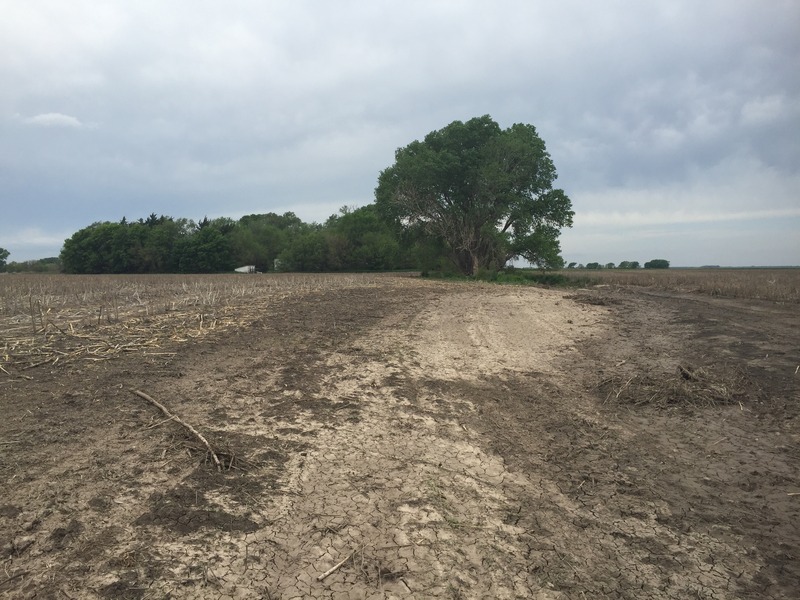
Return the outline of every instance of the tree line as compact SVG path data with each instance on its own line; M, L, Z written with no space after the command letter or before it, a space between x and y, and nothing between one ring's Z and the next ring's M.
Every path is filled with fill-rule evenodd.
M98 222L78 231L65 241L60 257L62 270L67 273L210 273L227 272L244 265L253 265L259 271L307 271L311 272L377 270L389 270L413 267L412 253L413 245L402 245L390 227L379 218L373 205L355 209L345 207L322 224L304 222L291 211L280 215L273 213L248 215L236 220L224 217L197 221L154 214L136 221Z
M396 151L394 164L380 173L374 203L357 209L345 208L322 224L302 222L294 213L248 215L237 220L226 218L192 220L154 214L136 221L96 222L67 238L59 257L62 270L68 273L201 273L228 272L239 266L254 265L259 271L351 271L414 268L426 271L451 271L470 276L501 270L510 262L521 258L540 268L557 269L564 266L559 243L560 229L572 226L573 208L565 191L553 187L557 172L543 141L532 125L516 124L503 130L488 114L465 122L455 121Z
M574 262L570 262L567 266L568 269L586 269L590 270L609 269L614 269L633 270L641 268L640 261L623 261L616 265L612 262L604 264L597 262L592 262L585 265ZM663 259L654 259L644 263L644 269L668 269L670 266L670 261Z

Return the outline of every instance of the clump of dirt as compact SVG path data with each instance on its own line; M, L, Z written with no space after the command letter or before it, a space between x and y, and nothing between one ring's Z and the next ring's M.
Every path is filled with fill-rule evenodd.
M65 527L60 527L53 530L49 537L54 550L63 550L83 532L84 528L82 524L74 519Z
M572 300L580 304L599 306L607 306L619 303L615 299L602 295L583 292L584 293L569 294L562 297L565 299Z
M671 373L662 375L652 374L634 374L629 376L617 374L602 380L597 387L605 396L604 403L617 403L635 406L650 406L662 408L697 408L741 404L760 401L763 397L762 391L745 367L723 363L704 366L680 365Z
M143 587L137 587L138 579L136 571L130 571L123 574L119 580L107 585L100 589L100 596L105 599L114 600L138 600L142 598L147 590Z

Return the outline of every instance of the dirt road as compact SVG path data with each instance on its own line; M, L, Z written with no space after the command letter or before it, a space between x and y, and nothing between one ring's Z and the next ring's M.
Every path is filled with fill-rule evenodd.
M795 307L605 289L578 292L386 278L384 282L299 296L264 306L263 316L246 328L176 347L172 357L125 356L110 362L54 368L3 384L0 405L0 554L0 596L12 598L754 598L795 598L800 587L800 374L800 314ZM208 436L230 469L219 474L196 439L130 390L144 390Z

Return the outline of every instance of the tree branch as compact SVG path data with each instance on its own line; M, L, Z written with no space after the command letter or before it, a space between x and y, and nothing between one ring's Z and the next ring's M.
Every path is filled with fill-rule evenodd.
M207 449L210 453L216 465L218 471L222 471L222 466L220 460L210 444L205 437L201 434L193 427L172 413L163 405L142 391L136 390L130 390L136 395L148 401L161 410L168 417L180 424L193 434Z

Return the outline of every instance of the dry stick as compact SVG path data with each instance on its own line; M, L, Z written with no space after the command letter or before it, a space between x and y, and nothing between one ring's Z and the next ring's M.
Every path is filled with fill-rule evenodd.
M35 368L42 365L46 364L52 360L52 358L47 358L46 360L30 364L23 367L22 366L20 370L27 370Z
M148 401L157 407L169 417L183 426L187 429L202 443L203 443L210 453L217 467L217 470L222 471L222 466L220 460L210 444L203 435L199 433L196 429L172 413L163 405L145 393L138 390L130 390L136 395Z
M317 579L318 581L322 581L337 570L343 566L346 562L352 558L356 551L354 550L345 558L325 572L318 576Z
M149 426L148 425L148 429L151 429L159 426L165 423L175 419L175 417L174 416L160 421Z
M29 300L31 319L33 332L33 336L35 339L37 331L36 328L35 316L33 306L33 300L31 295L29 298Z
M45 338L46 340L47 328L44 319L44 314L42 309L41 302L40 300L37 300L37 306L40 318L40 321L43 333L45 334Z
M16 374L16 376L27 380L32 380L33 378L27 375L21 374ZM15 376L0 365L0 371L1 371L11 377Z
M618 400L621 394L631 383L636 376L637 375L634 375L624 384L616 394L616 397Z
M2 581L0 581L0 586L2 586L22 576L29 574L29 571L21 571L9 577Z

